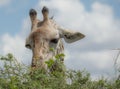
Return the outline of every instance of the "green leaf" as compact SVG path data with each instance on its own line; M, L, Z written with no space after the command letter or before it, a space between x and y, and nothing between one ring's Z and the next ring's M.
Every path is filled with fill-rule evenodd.
M50 48L49 50L53 52L54 52L54 48Z
M54 64L54 60L52 59L49 60L44 63L46 63L48 67L50 67Z

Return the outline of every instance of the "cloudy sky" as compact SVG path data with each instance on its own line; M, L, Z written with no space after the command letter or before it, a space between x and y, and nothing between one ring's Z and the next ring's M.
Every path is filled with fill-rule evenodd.
M81 70L85 69L92 74L92 78L98 78L102 75L107 76L111 76L115 73L113 69L115 56L116 56L118 51L112 49L115 49L120 48L120 0L0 0L0 55L4 55L8 53L13 53L16 58L21 62L21 61L26 64L30 64L31 60L32 54L30 50L25 48L24 46L25 42L25 37L29 34L30 30L30 21L29 16L28 14L30 9L33 8L37 10L39 19L42 19L41 10L43 6L47 6L50 10L50 16L54 16L54 18L58 24L60 24L62 27L78 31L86 35L87 36L83 39L77 42L70 44L66 44L65 42L65 52L66 56L65 60L65 64L67 68ZM119 63L119 60L116 62Z

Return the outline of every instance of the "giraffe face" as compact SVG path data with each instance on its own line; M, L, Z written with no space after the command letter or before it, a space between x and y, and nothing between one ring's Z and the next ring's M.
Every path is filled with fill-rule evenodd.
M38 17L35 15L37 15L36 11L32 9L31 11L30 9L30 16L32 24L31 31L30 35L29 36L26 41L26 47L31 49L33 53L32 63L32 67L33 67L39 64L41 67L45 67L45 61L46 61L53 57L56 53L56 51L53 51L56 50L60 40L60 36L59 31L53 24L51 21L51 19L49 19L47 13L48 15L48 10L47 8L43 8L42 12L44 17L43 21L41 21L35 18ZM52 48L53 50L51 50Z
M43 23L44 22L40 22L36 24L42 23L40 26L36 28L37 29L33 31L30 35L30 39L31 39L33 44L29 46L31 46L31 48L34 48L36 44L40 44L38 45L41 46L47 45L49 47L55 48L57 44L59 39L60 39L60 35L58 30L53 27L51 27L51 24L46 22Z
M33 9L30 10L30 13L29 13L32 25L31 28L31 32L27 39L26 38L26 42L25 46L30 49L32 50L33 54L32 63L32 67L40 66L41 67L46 69L47 67L45 63L45 61L49 60L49 59L54 57L57 54L63 53L64 47L63 49L63 44L61 39L63 38L66 41L64 42L71 43L81 39L85 37L82 33L78 32L74 32L69 30L64 29L57 25L56 24L53 20L48 17L49 12L48 8L44 7L43 7L42 11L43 17L43 21L38 20L37 17L37 12Z
M33 52L33 59L36 60L40 60L38 61L37 62L41 61L40 62L39 64L42 63L41 65L45 63L44 62L51 58L55 55L55 52L50 49L52 49L56 50L57 48L58 43L60 38L59 33L60 32L56 29L52 28L48 25L47 26L41 25L41 26L37 28L37 30L31 33L30 37L31 41L30 45ZM35 63L32 64L36 64L36 62Z

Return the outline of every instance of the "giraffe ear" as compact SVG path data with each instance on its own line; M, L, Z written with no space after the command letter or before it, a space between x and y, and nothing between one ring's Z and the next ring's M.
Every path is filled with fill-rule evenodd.
M86 36L79 32L74 32L70 30L60 29L60 33L62 38L64 38L64 40L68 43L72 43L76 41L80 40Z
M29 37L27 38L26 39L25 46L26 48L31 49L31 41Z

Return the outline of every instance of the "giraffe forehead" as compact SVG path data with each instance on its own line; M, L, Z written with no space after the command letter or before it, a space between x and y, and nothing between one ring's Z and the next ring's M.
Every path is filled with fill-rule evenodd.
M59 38L59 31L57 29L49 28L41 27L35 30L35 31L31 33L31 37L35 37L40 38L38 37L43 38L50 39Z

